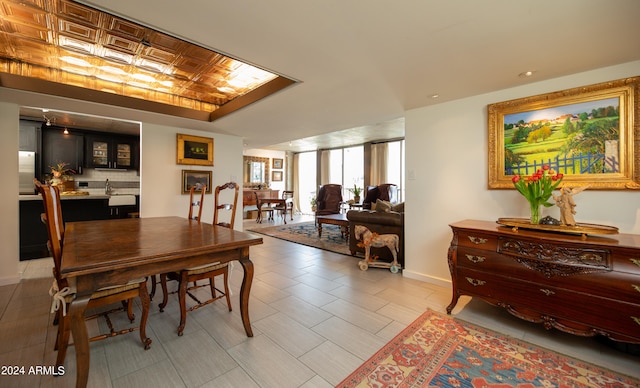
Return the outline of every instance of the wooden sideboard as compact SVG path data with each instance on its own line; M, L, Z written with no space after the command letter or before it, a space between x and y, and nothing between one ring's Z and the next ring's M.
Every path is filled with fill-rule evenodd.
M256 199L254 193L258 193L259 198L270 198L274 199L279 198L279 190L265 189L258 190L252 189L248 189L244 188L243 191L243 201L242 203L243 207L248 206L256 206Z
M581 336L603 335L617 341L640 343L640 235L618 234L610 237L588 236L584 240L578 235L521 229L516 231L489 221L464 220L451 225L453 237L448 253L448 262L452 276L453 298L446 312L451 313L461 295L470 295L507 309L511 314L531 322L542 323L546 329L554 328Z

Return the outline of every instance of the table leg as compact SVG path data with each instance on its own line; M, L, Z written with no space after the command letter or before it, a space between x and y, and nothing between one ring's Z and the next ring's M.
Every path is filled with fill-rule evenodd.
M288 224L287 223L286 219L287 207L285 202L283 212L283 216L284 224Z
M318 222L318 237L321 238L322 230L322 223Z
M76 355L76 388L83 388L87 386L90 363L90 354L88 334L84 317L84 314L91 295L79 296L70 304L68 312L71 329Z
M250 322L249 313L249 297L254 271L254 266L248 256L248 247L247 250L247 255L239 260L244 270L244 275L240 292L240 311L245 331L248 337L253 337L253 334Z

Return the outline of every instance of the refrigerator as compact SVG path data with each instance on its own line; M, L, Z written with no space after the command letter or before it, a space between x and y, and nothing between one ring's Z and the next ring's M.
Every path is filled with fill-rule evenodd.
M33 181L35 174L35 152L29 151L19 151L19 194L35 194L35 187Z

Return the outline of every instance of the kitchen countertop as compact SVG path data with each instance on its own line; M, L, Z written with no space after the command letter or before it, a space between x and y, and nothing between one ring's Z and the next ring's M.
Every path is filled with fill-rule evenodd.
M108 195L103 195L105 194L99 195L91 194L89 195L61 195L61 200L83 200L90 199L95 200L104 199L108 199L111 197ZM39 194L37 195L19 195L19 200L22 201L39 200L43 200Z

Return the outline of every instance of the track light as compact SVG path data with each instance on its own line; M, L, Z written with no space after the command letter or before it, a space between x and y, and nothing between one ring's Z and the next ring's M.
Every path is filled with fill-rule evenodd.
M69 133L68 129L65 127L63 131L63 134L68 135Z

